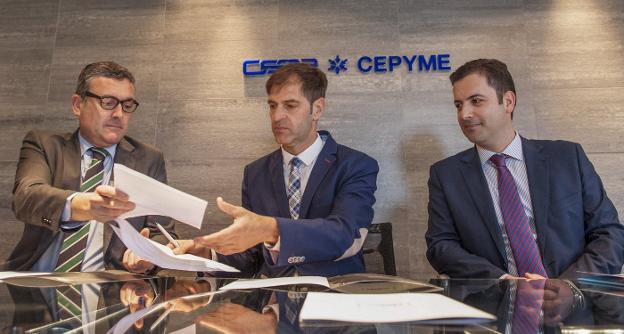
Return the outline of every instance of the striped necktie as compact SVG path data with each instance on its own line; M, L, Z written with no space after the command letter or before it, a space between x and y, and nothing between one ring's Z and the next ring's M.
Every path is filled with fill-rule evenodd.
M542 308L543 304L545 280L510 280L510 286L517 284L513 311L511 332L515 334L534 334L540 332L540 325L542 321Z
M82 323L82 294L81 285L69 285L57 288L56 287L58 311L58 320L73 322L80 324Z
M515 181L506 165L506 160L507 156L503 154L495 154L489 160L496 166L498 173L498 187L500 207L504 222L505 228L515 260L518 273L521 277L528 273L538 274L547 278L546 272L541 259L537 243L530 229L529 222L519 195Z
M301 177L302 173L301 168L303 161L296 157L293 157L290 162L291 167L289 177L289 182L287 194L289 205L290 214L293 219L298 219L300 211L302 194L301 191Z
M55 272L61 272L80 271L81 266L84 256L90 225L87 223L78 229L71 231L63 231L63 242L55 270ZM93 192L97 186L101 184L103 180L104 171L103 167L105 158L108 153L105 149L93 147L89 149L92 153L92 160L82 180L80 188L80 192Z

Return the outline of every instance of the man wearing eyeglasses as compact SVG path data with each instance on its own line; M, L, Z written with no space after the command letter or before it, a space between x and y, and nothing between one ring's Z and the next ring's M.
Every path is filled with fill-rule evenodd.
M163 154L155 148L126 136L131 117L139 105L135 98L134 76L124 67L113 62L98 62L87 65L79 75L76 91L71 100L72 111L79 121L79 128L73 133L60 134L36 130L30 131L24 138L17 169L13 193L13 210L17 218L25 224L23 236L8 259L0 268L7 270L54 272L81 271L97 271L107 269L122 269L138 273L146 273L155 269L154 265L129 252L106 223L135 208L130 198L113 186L112 168L114 163L119 163L163 182L167 181ZM130 223L145 236L165 241L156 226L157 222L173 233L174 222L168 218L148 216L129 219Z

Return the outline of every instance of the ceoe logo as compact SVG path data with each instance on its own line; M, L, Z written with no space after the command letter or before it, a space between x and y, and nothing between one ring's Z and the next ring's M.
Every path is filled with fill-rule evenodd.
M302 58L300 59L289 59L267 60L245 60L242 64L243 74L246 76L259 76L273 73L274 72L283 65L291 63L306 63L314 67L318 67L318 60L315 58Z

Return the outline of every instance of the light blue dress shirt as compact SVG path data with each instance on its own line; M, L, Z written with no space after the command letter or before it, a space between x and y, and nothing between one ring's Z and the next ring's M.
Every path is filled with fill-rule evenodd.
M81 269L82 272L104 270L103 245L103 239L104 225L93 220L88 222L74 221L68 220L71 216L71 200L77 192L68 197L61 219L61 230L68 230L74 229L83 225L86 223L90 225L85 254ZM31 271L44 272L53 272L56 266L63 239L62 233L57 233L53 240L48 248L31 269ZM90 148L94 146L85 139L78 133L81 152L81 179L85 174L87 169L91 162L92 157ZM109 154L104 161L104 167L103 184L111 184L112 168L113 170L115 152L117 144L106 148Z

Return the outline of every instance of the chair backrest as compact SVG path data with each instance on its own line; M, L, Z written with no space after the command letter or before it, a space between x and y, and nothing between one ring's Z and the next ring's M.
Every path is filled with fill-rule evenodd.
M366 267L366 271L370 273L382 273L388 275L396 275L396 268L393 245L392 228L392 224L388 222L371 224L368 230L368 234L364 243L363 249L364 259Z

